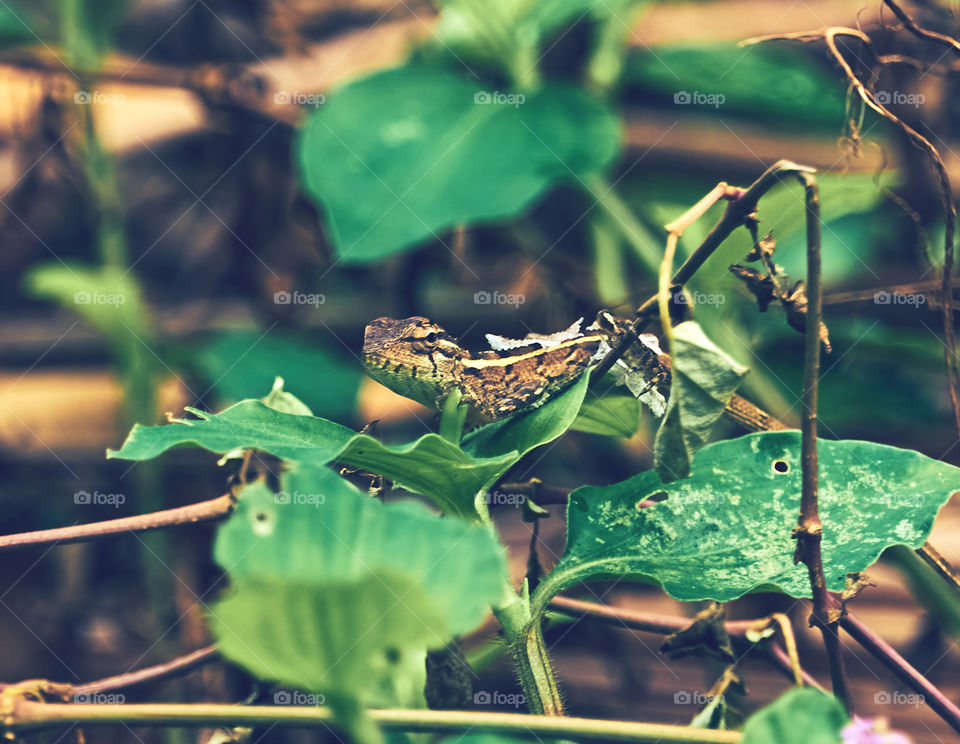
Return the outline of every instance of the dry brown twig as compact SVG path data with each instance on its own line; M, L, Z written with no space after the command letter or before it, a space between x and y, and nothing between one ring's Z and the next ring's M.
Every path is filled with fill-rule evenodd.
M948 386L956 431L960 436L960 393L958 389L958 364L956 350L956 339L952 311L952 273L954 257L954 241L956 214L951 187L944 162L937 149L927 138L897 116L881 103L855 72L837 45L837 37L849 37L861 40L878 64L883 59L876 52L872 39L861 30L845 27L828 27L813 31L755 37L741 42L742 46L777 40L792 40L805 42L824 41L831 55L842 69L851 87L859 96L863 104L898 128L913 145L927 154L936 179L944 210L945 235L944 240L944 263L941 281L941 301ZM950 37L920 28L893 0L884 0L886 6L891 8L909 32L922 38L946 45L960 55L960 43Z

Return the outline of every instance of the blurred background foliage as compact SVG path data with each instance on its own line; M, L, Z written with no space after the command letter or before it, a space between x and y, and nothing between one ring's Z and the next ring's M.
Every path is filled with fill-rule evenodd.
M667 224L720 181L745 186L779 157L819 168L824 225L825 316L835 351L823 361L821 433L830 438L868 438L960 463L946 403L939 313L932 289L940 259L938 201L924 161L894 130L851 106L838 72L817 44L736 45L753 35L880 22L879 3L846 2L507 0L390 3L382 0L128 0L7 1L0 8L0 374L0 462L5 533L62 525L199 501L224 491L226 478L202 452L180 450L163 468L103 461L133 422L158 423L187 404L213 410L268 392L276 375L317 414L357 428L377 418L385 441L406 441L436 424L432 414L386 392L364 377L358 357L365 324L379 315L428 315L476 349L487 332L513 336L558 330L604 306L627 313L653 291ZM222 577L210 558L211 527L197 526L142 543L138 538L11 556L3 573L0 632L10 645L1 678L92 679L206 643L202 600L216 596ZM716 300L695 305L695 317L717 344L751 369L744 394L789 423L797 422L802 340L775 307L765 315L726 267L743 261L751 240L745 230L726 241L688 287ZM661 664L609 630L573 633L557 653L575 713L674 721L658 694L697 673L697 665ZM616 482L650 466L653 427L645 413L627 422L635 435L623 440L578 433L512 474L567 486ZM923 96L923 105L894 107L898 114L933 131L954 181L959 174L956 79L893 69L874 88ZM803 278L803 204L799 188L787 183L762 199L759 215L778 243L775 260L794 279ZM923 669L949 646L934 610L881 628ZM901 576L882 566L883 587L870 596L879 621L913 600ZM210 669L181 683L209 699L235 699L241 682ZM922 2L917 9L928 26L955 34L960 26L950 3ZM948 510L933 536L942 553L960 558L955 513ZM699 244L722 211L718 205L682 236L679 261ZM122 509L76 505L75 491L126 492ZM876 302L875 292L919 283L921 305ZM887 29L875 33L895 51L924 58L931 51ZM543 524L541 537L559 553L563 524L556 517ZM504 533L523 546L530 527L507 514ZM672 601L632 588L621 600L653 602L679 613ZM917 741L941 725L915 709ZM497 292L524 298L521 305L477 301ZM506 669L494 669L504 690L513 684ZM578 668L586 647L602 657ZM183 699L178 682L158 693Z

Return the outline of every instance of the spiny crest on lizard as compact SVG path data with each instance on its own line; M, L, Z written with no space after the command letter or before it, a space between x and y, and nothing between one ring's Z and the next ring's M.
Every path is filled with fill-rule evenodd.
M474 422L483 422L501 419L525 409L538 406L573 383L591 366L603 340L599 334L576 335L566 332L563 338L533 334L525 340L512 343L508 350L484 352L474 357L440 326L426 318L416 316L405 319L378 318L367 325L363 351L364 361L372 377L396 392L433 408L438 408L453 389L459 389L465 403L470 406Z

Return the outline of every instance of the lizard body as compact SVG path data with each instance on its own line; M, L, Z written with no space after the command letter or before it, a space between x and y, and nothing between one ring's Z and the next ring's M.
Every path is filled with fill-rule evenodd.
M577 323L564 331L552 335L530 334L526 339L514 340L488 336L499 350L473 355L439 325L420 315L405 319L379 318L367 325L363 349L364 362L373 378L398 393L433 408L440 408L444 399L455 389L459 389L466 404L470 406L475 422L494 421L539 405L571 385L597 361L598 352L608 349L620 329L614 316L602 312L596 324L582 334ZM657 356L650 346L641 344L640 354L648 365L661 369Z

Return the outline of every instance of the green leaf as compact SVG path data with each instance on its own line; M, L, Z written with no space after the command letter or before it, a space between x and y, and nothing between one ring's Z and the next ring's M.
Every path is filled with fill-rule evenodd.
M844 113L843 89L831 75L802 52L788 47L761 45L743 49L733 42L706 43L695 42L657 46L631 56L627 63L627 77L633 85L641 84L646 90L659 92L670 102L678 92L698 92L723 96L723 102L717 107L690 102L677 105L678 109L695 109L698 114L730 117L738 114L769 122L781 128L809 128L812 124L821 126L825 132L836 128Z
M357 366L319 345L314 335L275 331L265 334L260 331L234 331L220 334L204 345L190 350L186 363L195 368L208 384L212 385L220 400L227 404L261 396L264 390L269 389L277 375L283 377L286 389L294 393L312 410L325 417L337 420L347 420L354 415L361 376Z
M571 428L578 431L607 436L632 437L639 427L641 415L641 402L631 395L606 395L606 396L585 402Z
M518 453L517 460L533 449L556 439L569 429L575 420L585 397L589 384L590 374L584 374L575 383L555 397L538 407L509 418L486 425L470 433L463 441L463 450L474 457L482 458L497 457L512 452Z
M222 454L238 448L258 449L284 459L322 464L333 459L356 434L350 429L322 418L279 412L259 401L248 400L235 404L217 415L187 407L187 411L195 415L196 419L172 419L170 425L164 426L135 425L120 450L107 450L107 457L134 460L145 460L155 458L172 447L183 444L191 444Z
M743 728L741 744L841 744L841 731L849 719L842 705L834 696L812 688L793 688L775 701L750 717Z
M665 482L689 476L691 458L707 441L714 425L748 370L734 360L710 341L696 322L688 321L679 324L674 328L671 338L671 388L666 410L654 442L654 458L656 471Z
M380 705L388 699L406 704L422 696L424 649L444 646L452 635L467 633L479 625L502 594L506 565L503 553L490 531L433 515L418 503L385 504L363 496L329 469L303 468L284 474L283 490L274 495L261 481L245 488L230 519L218 530L214 558L230 574L232 591L214 607L211 620L223 653L260 677L308 690L352 696Z
M282 377L276 377L272 388L269 394L262 399L263 404L282 413L287 413L295 415L300 415L313 416L312 412L309 407L298 398L291 393L284 390L284 382Z
M28 291L37 296L54 300L82 317L99 329L115 344L122 346L131 340L131 334L145 339L150 337L146 310L136 278L127 270L115 267L92 267L75 264L49 263L35 267L27 274L26 283Z
M795 542L790 535L798 520L801 488L799 431L757 433L709 445L695 455L691 478L664 485L652 470L608 487L584 486L571 494L567 513L568 531L566 548L560 561L538 588L532 605L540 613L554 594L581 581L603 578L654 580L676 599L730 601L758 588L783 591L795 597L811 596L806 567L793 562ZM940 508L960 486L960 469L915 452L869 442L821 440L818 445L820 482L819 507L824 528L822 550L827 589L841 592L847 573L866 570L889 545L901 544L917 549L925 542ZM657 494L668 497L660 503L638 510L637 503Z
M347 85L332 94L328 103L311 115L299 144L299 158L308 191L324 206L337 254L347 262L373 261L417 244L458 224L514 218L553 184L604 169L619 151L620 139L618 120L605 104L576 89L548 86L514 100L514 104L487 102L497 91L486 90L449 73L424 67L410 66L380 72Z
M432 499L446 514L475 519L474 497L486 484L506 471L520 457L514 452L491 458L476 458L435 434L427 434L411 444L390 446L323 418L279 412L258 401L242 401L217 415L187 408L197 419L176 419L168 426L134 426L120 450L107 450L107 457L135 460L151 459L180 444L193 444L221 454L240 448L261 450L286 460L318 465L336 461L385 476L404 488Z

